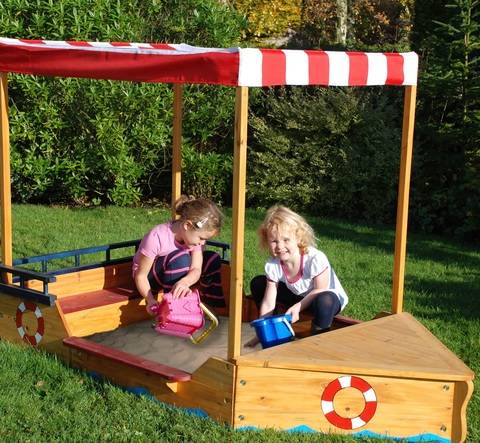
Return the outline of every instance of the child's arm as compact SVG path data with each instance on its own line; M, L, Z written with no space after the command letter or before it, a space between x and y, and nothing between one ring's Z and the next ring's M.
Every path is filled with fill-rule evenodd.
M318 275L313 279L314 287L310 293L306 296L299 302L291 306L286 312L286 314L292 314L292 323L298 321L300 312L307 308L312 302L318 294L328 288L329 280L329 276L326 268L322 273Z
M260 307L259 318L267 316L273 313L276 304L277 290L278 283L271 281L267 279L267 283L263 299ZM246 342L244 346L248 347L252 347L256 346L259 342L258 336L253 337L253 338Z
M191 254L191 265L189 270L187 274L177 282L174 284L171 291L174 297L182 297L187 295L190 291L190 287L196 283L200 279L203 260L203 255L201 250L194 250Z
M271 281L267 279L267 282L265 292L260 308L259 316L260 318L268 316L272 314L274 310L276 305L277 289L278 283Z
M150 284L148 280L148 274L153 264L154 260L140 253L140 257L137 270L134 278L137 289L141 296L146 299L147 312L153 315L153 312L149 309L157 303L157 302L151 291Z

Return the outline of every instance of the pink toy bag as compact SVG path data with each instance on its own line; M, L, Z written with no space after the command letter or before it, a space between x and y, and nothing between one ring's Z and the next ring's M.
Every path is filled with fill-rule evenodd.
M153 327L158 333L185 338L189 338L195 344L201 343L218 325L218 320L212 312L201 303L199 293L197 289L193 289L188 295L175 299L171 293L165 293L160 303L151 308L156 315L156 323ZM205 318L204 313L212 324L195 338L194 334L205 326Z

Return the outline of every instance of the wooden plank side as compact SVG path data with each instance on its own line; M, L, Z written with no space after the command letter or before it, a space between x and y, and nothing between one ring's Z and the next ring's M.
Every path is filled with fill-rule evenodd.
M59 298L66 297L77 294L90 292L112 287L120 287L133 288L134 284L131 273L131 262L127 262L103 267L74 272L57 276L57 281L49 284L49 292L56 295ZM32 280L27 282L27 287L38 290L44 290L41 282Z
M66 355L62 340L69 335L56 306L50 307L0 293L0 337L14 343L38 347L61 356ZM28 342L28 337L31 337L32 343ZM26 335L22 340L22 334Z
M440 380L472 380L474 375L469 368L422 325L406 312L373 320L278 346L248 354L237 358L237 364L261 367L271 367L348 373L352 371L366 374L418 378L428 378Z
M150 394L161 400L175 405L175 395L169 387L170 381L163 377L150 371L141 369L124 363L107 359L99 355L93 355L80 349L66 348L69 352L69 360L71 365L89 372L90 374L103 377L120 386L127 388L138 388L147 390Z
M282 429L290 429L299 426L307 426L316 431L340 433L352 433L364 430L394 437L404 437L430 433L449 439L453 436L452 417L459 411L452 411L454 399L454 383L424 380L416 380L357 375L372 388L376 404L376 409L365 425L354 429L342 429L327 419L328 405L325 413L322 407L322 396L328 386L344 374L263 368L244 367L240 366L237 370L234 427L252 426L261 428L281 426ZM337 390L333 399L334 410L341 417L352 419L359 416L367 404L361 390L351 387Z
M145 308L145 300L142 298L137 298L89 309L64 314L65 320L72 335L83 337L97 333L114 330L119 327L123 326L150 318Z
M79 349L70 349L70 362L74 366L95 374L100 375L123 387L130 388L141 388L145 389L159 400L180 407L200 409L214 419L222 423L232 424L233 393L235 366L226 361L215 358L210 359L193 374L191 380L186 382L177 382L173 390L169 381L157 374L132 366L125 362L114 361L98 355L93 355Z
M454 386L454 397L453 410L454 412L451 425L452 429L452 441L457 442L462 442L466 440L467 434L467 406L472 396L474 387L472 381L468 381L466 382L457 382Z
M191 380L191 375L187 372L140 357L134 355L126 352L85 339L77 337L70 337L63 340L63 343L68 347L75 349L84 351L93 356L103 357L107 360L113 361L140 369L165 378L170 381L182 382Z
M211 417L221 423L232 425L233 421L233 396L235 373L236 367L229 362L219 358L213 357L208 360L192 374L192 380L188 383L182 383L179 387L177 394L177 402L180 401L187 407L193 407L201 409Z

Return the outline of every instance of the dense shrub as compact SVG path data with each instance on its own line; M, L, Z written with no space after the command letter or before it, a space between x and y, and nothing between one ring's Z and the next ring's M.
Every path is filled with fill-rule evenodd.
M279 88L265 92L265 107L251 121L249 192L248 197L251 203L266 205L282 202L292 207L318 213L377 221L391 221L394 213L400 146L401 119L398 113L398 107L375 89L329 88L290 89Z
M124 205L134 203L146 196L166 197L170 187L172 93L170 85L35 77L10 74L9 79L13 190L15 201L76 203L86 204L108 202ZM103 41L163 41L208 46L233 46L241 34L242 19L230 9L213 0L158 1L64 0L53 2L17 0L3 0L0 5L0 25L3 37ZM185 90L185 113L183 133L190 145L204 152L222 149L222 143L231 138L234 93L233 89L204 86L187 86Z
M301 17L301 0L234 0L233 4L236 9L245 15L248 21L247 31L249 36L256 37L266 37L275 36L286 33L289 29L299 25Z
M187 194L211 199L219 203L228 201L230 197L226 192L231 190L233 160L231 154L211 152L200 152L196 149L188 145L183 147L182 158L182 164L184 171L182 176L183 182L183 191Z

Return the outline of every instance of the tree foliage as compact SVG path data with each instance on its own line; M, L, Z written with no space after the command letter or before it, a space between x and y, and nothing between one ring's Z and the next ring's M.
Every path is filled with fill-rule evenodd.
M480 52L480 35L479 31L480 5L478 1L468 0L451 0L447 3L431 1L417 3L417 19L414 45L419 48L421 63L420 90L417 130L415 177L413 192L413 217L418 226L426 229L454 233L480 239Z

